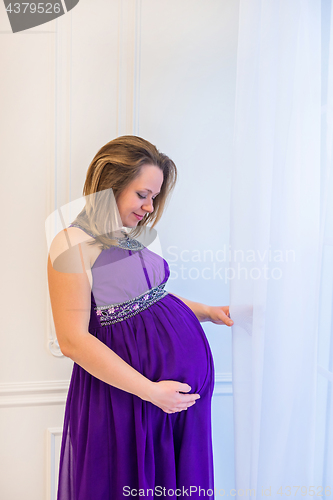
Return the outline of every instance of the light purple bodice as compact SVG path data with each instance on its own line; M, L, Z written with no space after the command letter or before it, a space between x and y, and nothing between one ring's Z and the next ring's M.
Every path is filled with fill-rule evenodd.
M92 268L93 283L92 288L92 292L97 306L102 306L111 304L120 303L130 300L167 281L170 273L167 262L163 258L146 248L137 251L129 250L114 246L106 250L103 250L96 260Z
M133 312L143 308L167 293L163 288L170 274L168 263L160 256L150 250L137 240L127 237L117 241L118 245L102 250L91 269L92 275L92 293L95 308L105 307L110 305L127 303L115 313L104 311L101 319L105 322L113 318L117 320ZM93 237L94 235L77 224L73 223L69 226L77 227ZM149 296L141 296L149 291Z

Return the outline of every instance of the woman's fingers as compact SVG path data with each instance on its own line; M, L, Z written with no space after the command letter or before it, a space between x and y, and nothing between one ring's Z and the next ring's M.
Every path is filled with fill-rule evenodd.
M169 413L173 413L180 412L186 410L190 407L197 403L194 401L192 402L191 402L179 404L173 408L164 410L165 412Z
M194 402L178 405L172 410L175 412L180 412L187 409L192 406L196 403L196 401L192 401Z
M168 380L161 380L163 381L154 382L151 387L152 387L148 401L149 401L157 406L167 413L171 413L186 410L196 402L196 400L200 398L200 394L195 393L189 394L188 392L192 390L190 385L176 381Z

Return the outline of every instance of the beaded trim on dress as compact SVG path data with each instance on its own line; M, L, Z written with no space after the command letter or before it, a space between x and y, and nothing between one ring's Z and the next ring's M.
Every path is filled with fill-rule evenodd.
M94 308L102 326L116 323L135 315L140 312L149 307L154 303L167 295L169 293L164 288L166 283L162 283L155 287L135 298L122 303L106 305L107 306L96 306Z
M124 249L131 250L141 250L145 248L143 244L137 240L130 237L125 231L121 230L121 232L124 236L124 238L113 237L116 241L117 239L118 246ZM91 236L91 237L95 238L95 235L94 235L85 229L80 226L79 224L74 223L69 225L71 226L69 227L77 227L81 229Z

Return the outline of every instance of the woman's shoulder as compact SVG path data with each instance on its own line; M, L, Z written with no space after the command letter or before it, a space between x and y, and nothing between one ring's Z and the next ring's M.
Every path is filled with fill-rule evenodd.
M49 251L51 260L53 263L58 257L62 256L68 260L78 259L80 255L79 249L81 249L86 268L88 264L90 269L101 250L98 244L93 245L87 243L91 242L95 239L80 228L72 226L64 229L57 233L57 235L52 240Z
M56 248L60 251L63 251L75 246L79 245L80 243L84 244L89 241L93 241L93 237L89 235L81 229L77 227L68 227L58 232L51 242L51 247ZM84 246L89 246L88 244Z

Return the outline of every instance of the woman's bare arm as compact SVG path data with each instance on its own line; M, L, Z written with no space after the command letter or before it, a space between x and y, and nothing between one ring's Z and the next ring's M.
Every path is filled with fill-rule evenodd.
M201 323L202 322L209 321L209 306L206 305L198 302L191 301L189 300L172 293L172 295L176 296L177 298L181 300L193 311L195 315Z
M172 293L176 297L184 302L194 313L200 322L210 321L214 323L228 326L232 326L234 322L230 319L229 312L229 306L211 306L189 300Z
M62 353L99 379L121 389L134 394L144 399L148 398L152 382L129 365L103 343L88 332L88 328L90 316L90 299L91 288L85 271L72 273L56 271L52 265L49 256L48 261L48 279L50 296L54 321L58 340ZM77 251L81 252L78 246Z

